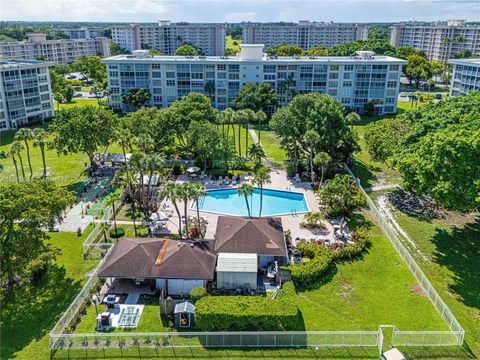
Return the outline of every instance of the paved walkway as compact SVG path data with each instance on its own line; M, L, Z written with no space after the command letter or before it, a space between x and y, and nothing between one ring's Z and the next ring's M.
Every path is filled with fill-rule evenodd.
M254 129L253 125L249 123L247 126L248 126L248 129L253 141L256 143L260 142L259 141L258 137Z
M59 226L59 231L64 232L76 232L79 227L83 233L83 231L84 231L89 224L93 221L94 221L94 216L90 215L84 215L83 217L79 214L77 215L67 215Z

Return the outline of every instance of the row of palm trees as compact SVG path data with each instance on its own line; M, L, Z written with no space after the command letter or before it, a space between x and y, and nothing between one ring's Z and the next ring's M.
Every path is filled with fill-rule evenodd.
M14 141L8 152L8 154L12 159L15 169L17 181L20 182L19 168L17 164L20 164L20 168L23 180L26 180L24 165L22 154L23 150L26 150L28 166L30 174L29 179L31 180L33 176L33 172L31 160L30 148L30 144L29 142L33 140L33 147L39 147L41 152L43 168L42 178L46 178L47 175L45 153L45 148L47 144L47 139L48 133L42 128L28 129L30 128L22 128L14 135Z
M268 172L268 170L262 167L258 169L255 173L253 180L253 185L259 186L260 190L260 200L259 217L261 217L263 206L263 186L268 183L270 183L270 175ZM248 197L252 195L254 191L254 187L250 184L244 183L237 187L237 191L238 195L243 196L245 200L247 208L248 217L251 217L251 211L250 206L248 201Z
M173 181L169 181L162 185L160 193L160 197L171 202L174 207L178 217L179 235L182 240L184 233L187 239L189 237L188 218L187 214L188 212L188 202L193 199L197 205L197 227L202 237L205 235L201 228L199 206L199 200L207 194L203 183L190 183L192 182L177 183ZM183 202L183 213L185 221L185 231L182 231L182 217L179 206L179 202Z

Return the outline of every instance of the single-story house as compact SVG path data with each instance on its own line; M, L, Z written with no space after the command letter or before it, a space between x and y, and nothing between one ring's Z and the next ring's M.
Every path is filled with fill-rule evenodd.
M255 290L257 286L258 259L257 254L231 253L219 253L217 259L217 265L216 269L217 279L217 289L241 289L245 288Z
M266 268L275 261L282 265L287 262L288 256L281 218L277 217L255 218L246 218L226 216L219 216L215 234L215 251L217 254L222 253L228 253L257 254L258 258L258 266L262 268Z
M207 240L197 241L143 238L120 238L118 242L98 272L98 277L128 280L136 286L148 285L152 288L160 289L166 287L167 295L188 295L192 288L205 287L208 281L214 280L216 257L213 242Z

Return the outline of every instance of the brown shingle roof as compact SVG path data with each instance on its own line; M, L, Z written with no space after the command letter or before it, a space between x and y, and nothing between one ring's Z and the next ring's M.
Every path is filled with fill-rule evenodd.
M126 238L121 238L99 271L97 276L104 277L149 278L168 278L212 280L214 277L214 273L216 258L213 241L179 241L164 239Z
M215 246L216 252L239 253L255 253L261 255L286 256L287 254L281 218L264 218L250 219L235 217L219 216L215 236L216 241Z

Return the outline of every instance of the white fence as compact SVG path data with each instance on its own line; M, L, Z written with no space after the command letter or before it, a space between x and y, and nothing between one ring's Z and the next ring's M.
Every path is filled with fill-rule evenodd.
M400 256L405 262L417 281L442 317L451 331L449 332L427 332L423 331L415 332L404 332L398 331L394 339L400 342L398 345L419 345L418 342L423 342L420 344L426 346L455 345L459 345L463 344L464 336L464 330L459 323L451 311L434 288L428 279L397 235L393 228L386 218L378 209L372 200L362 187L359 181L352 172L349 167L345 165L346 170L359 186L367 201L367 205L373 216L389 239ZM456 340L452 344L452 339Z

